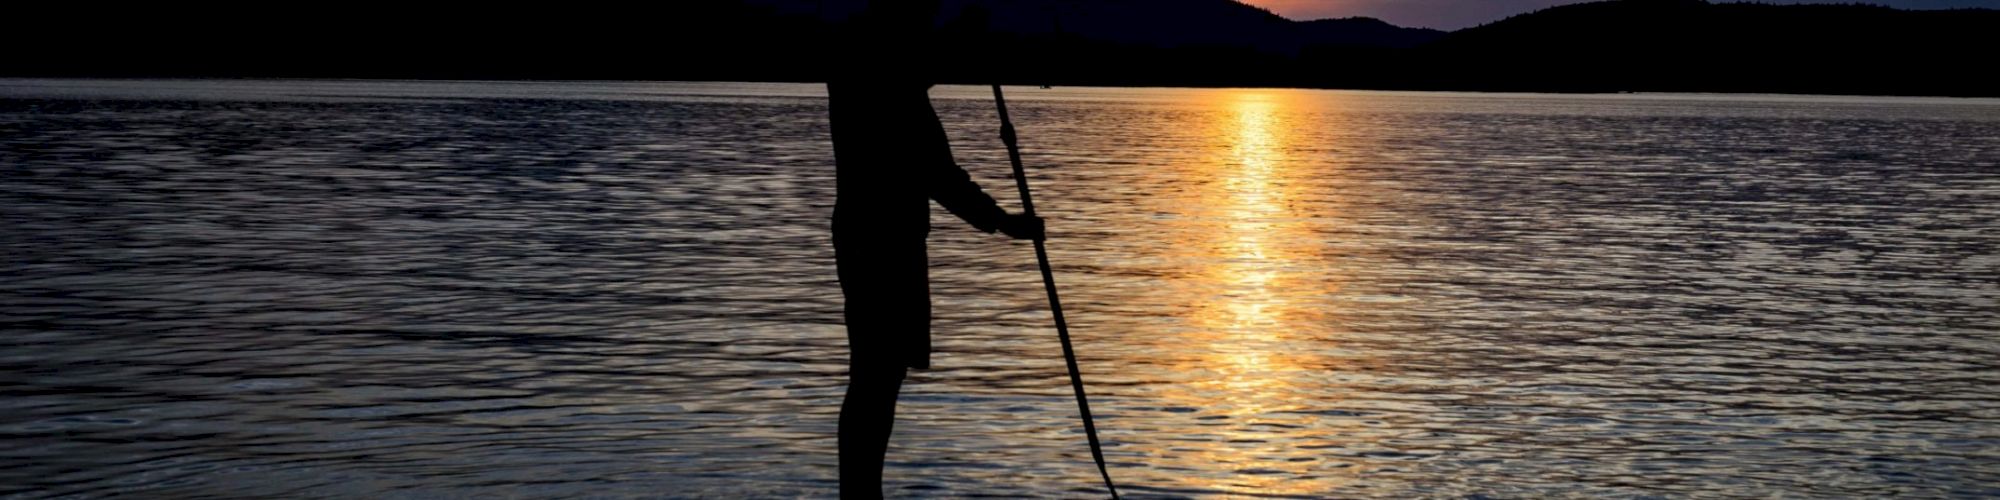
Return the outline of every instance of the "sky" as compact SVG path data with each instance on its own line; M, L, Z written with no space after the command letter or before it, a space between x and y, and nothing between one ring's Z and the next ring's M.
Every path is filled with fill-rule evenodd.
M1395 25L1453 30L1498 20L1509 16L1563 4L1578 3L1584 0L1239 0L1247 3L1264 7L1286 17L1298 20L1361 16L1380 18ZM1807 0L1760 0L1764 3L1848 3L1857 1L1909 9L1932 9L1978 7L2000 9L2000 0L1842 0L1838 2Z

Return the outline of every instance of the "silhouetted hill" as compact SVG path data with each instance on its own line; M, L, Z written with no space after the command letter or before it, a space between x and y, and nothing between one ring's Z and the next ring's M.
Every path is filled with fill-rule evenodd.
M1298 22L1231 0L946 0L947 17L984 19L983 23L950 23L932 68L944 81L1082 85L1281 86L1447 90L1764 92L1963 95L2000 95L2000 82L1982 71L2000 46L2000 10L1906 11L1859 5L1710 4L1699 0L1619 0L1552 8L1448 34L1357 18ZM825 77L842 19L841 0L690 0L652 3L583 3L471 9L439 4L326 3L281 5L32 3L10 8L11 27L0 34L12 53L0 63L0 76L342 77L365 78L730 80L819 81Z
M1860 4L1828 5L1711 4L1700 0L1623 0L1556 7L1458 31L1422 49L1417 57L1445 70L1425 75L1430 86L1492 90L1775 92L1840 93L1996 94L2000 85L1990 68L2000 49L2000 10L1908 11Z
M796 51L797 36L759 37L755 33L816 34L821 28L816 21L782 16L734 1L695 0L657 3L533 5L466 6L424 2L309 2L272 4L40 2L9 6L9 28L0 37L13 54L0 63L0 74L98 76L569 79L684 78L781 79L799 76L788 68L769 64L740 64L737 59ZM704 49L727 39L724 50Z
M1431 29L1399 27L1378 19L1363 17L1313 20L1298 23L1301 43L1304 47L1323 46L1374 46L1404 48L1416 47L1446 37L1446 32Z
M943 17L954 18L969 10L983 11L993 33L1026 37L1065 35L1081 41L1162 48L1208 47L1249 48L1267 52L1296 53L1311 45L1336 45L1412 47L1443 37L1445 32L1428 29L1399 27L1370 18L1296 22L1264 9L1230 0L943 0ZM835 20L847 14L821 0L744 0L782 15L809 16Z

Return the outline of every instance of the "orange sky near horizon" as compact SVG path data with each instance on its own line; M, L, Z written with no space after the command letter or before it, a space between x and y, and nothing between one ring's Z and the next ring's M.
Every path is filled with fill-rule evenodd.
M1265 8L1289 18L1301 20L1363 16L1377 18L1402 26L1452 30L1498 20L1509 16L1558 5L1587 0L1238 0L1244 3Z

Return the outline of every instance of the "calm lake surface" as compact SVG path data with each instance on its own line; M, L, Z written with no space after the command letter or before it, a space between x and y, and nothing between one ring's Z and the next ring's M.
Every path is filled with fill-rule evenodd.
M2000 493L2000 100L1664 95L1575 96L1222 89L1011 88L1010 98L1112 473L1129 497L1979 497ZM845 341L828 231L834 184L822 86L771 84L0 80L0 496L335 497L825 497L834 494L834 421L844 384ZM1091 497L1102 492L1081 433L1030 245L975 232L936 209L931 243L938 354L906 387L887 477L895 496ZM987 89L943 86L932 93L963 165L1009 208L1017 206Z

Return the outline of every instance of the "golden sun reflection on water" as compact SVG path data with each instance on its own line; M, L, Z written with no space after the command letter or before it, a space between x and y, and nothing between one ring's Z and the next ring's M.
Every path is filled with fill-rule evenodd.
M1173 215L1174 258L1184 273L1176 278L1176 295L1186 302L1175 370L1189 377L1163 397L1180 405L1202 409L1210 419L1196 428L1206 432L1178 444L1180 461L1197 470L1233 470L1229 476L1187 477L1185 486L1216 490L1270 493L1322 493L1347 482L1340 464L1328 464L1319 456L1325 443L1302 443L1290 438L1298 426L1326 426L1308 410L1307 401L1326 402L1329 389L1325 372L1332 360L1318 359L1310 345L1324 345L1327 319L1324 301L1345 279L1327 275L1316 229L1334 207L1313 193L1325 190L1330 182L1296 153L1309 145L1300 144L1298 111L1283 94L1262 92L1219 93L1207 121L1198 125L1215 156L1199 164L1176 167L1193 185L1162 210Z

